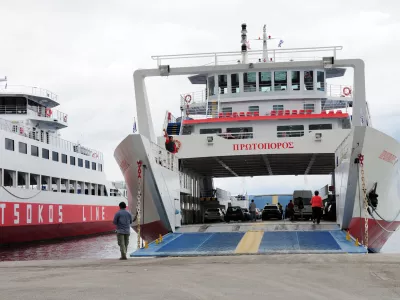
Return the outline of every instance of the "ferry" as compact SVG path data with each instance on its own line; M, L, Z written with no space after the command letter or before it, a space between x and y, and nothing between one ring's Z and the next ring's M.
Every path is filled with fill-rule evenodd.
M366 98L364 60L338 58L342 46L336 46L286 49L282 45L283 41L270 36L264 25L261 50L248 50L247 25L241 24L241 51L152 56L158 65L152 69L139 69L133 73L139 133L128 135L117 147L114 154L132 196L130 206L133 212L139 212L138 221L132 226L144 240L153 241L161 235L177 231L183 224L198 223L201 216L202 201L214 188L213 178L292 175L331 175L329 187L336 201L336 224L372 252L379 252L390 237L400 226L400 178L398 158L400 154L400 145L394 138L374 128ZM184 93L177 97L178 109L166 112L164 124L155 136L145 81L149 77L169 77L186 75L192 84L198 86L197 91ZM267 48L273 41L279 44L275 49ZM344 78L353 79L350 83L342 82ZM173 112L181 112L176 117Z
M9 85L5 77L0 84L0 245L71 237L109 232L115 230L112 220L120 202L127 203L128 195L123 182L111 182L106 179L102 152L60 138L60 131L69 126L69 115L55 109L59 105L58 96L48 90L36 87Z

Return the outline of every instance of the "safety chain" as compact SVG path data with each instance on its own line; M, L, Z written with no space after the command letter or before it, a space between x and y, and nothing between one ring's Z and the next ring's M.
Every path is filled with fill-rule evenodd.
M364 212L365 216L364 223L365 228L364 239L364 245L368 250L368 213L368 202L366 186L365 182L364 167L363 160L364 162L364 155L360 154L358 155L360 166L361 164L361 173L362 187L364 199Z
M137 205L136 209L137 213L137 249L140 249L140 245L141 233L140 228L141 220L140 216L141 204L141 190L142 174L141 176L142 170L142 161L138 160L137 163L137 176L138 180L137 197Z

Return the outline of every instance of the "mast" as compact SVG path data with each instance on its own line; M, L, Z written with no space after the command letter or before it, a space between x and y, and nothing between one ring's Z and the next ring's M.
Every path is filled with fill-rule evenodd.
M247 52L247 44L246 46L247 40L247 28L246 30L247 25L244 23L240 26L242 27L241 34L241 43L242 43L241 47L242 59L242 63L246 64L247 62L248 53Z
M264 23L263 30L263 62L268 62L269 58L268 60L268 56L267 39L266 26Z

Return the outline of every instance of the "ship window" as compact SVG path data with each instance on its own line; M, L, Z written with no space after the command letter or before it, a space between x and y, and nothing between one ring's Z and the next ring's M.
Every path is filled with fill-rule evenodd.
M5 139L5 149L8 150L14 151L14 140L6 138Z
M223 107L222 109L222 113L232 113L232 107Z
M22 142L19 142L19 152L25 154L27 154L27 144Z
M226 128L227 138L231 138L232 137L235 139L244 139L253 138L253 128L251 127L238 127L234 128Z
M285 71L275 71L274 74L274 89L275 91L279 91L286 90L287 88L287 72Z
M99 163L98 165L98 169L101 173L103 171L102 166L103 165Z
M292 74L292 90L300 90L300 71L293 71L291 72Z
M308 90L313 90L313 71L304 71L304 79L305 89Z
M240 92L239 85L239 74L231 74L231 92L234 93L238 93Z
M78 159L78 165L79 167L83 167L83 159L79 158Z
M215 80L214 76L210 76L209 78L208 76L208 84L209 96L215 95L215 90L214 92L215 86Z
M216 128L212 129L200 129L200 134L217 134L222 132L221 128Z
M52 159L53 161L57 161L58 163L59 159L59 153L54 151L52 151Z
M304 136L304 125L286 125L282 126L277 126L277 136L278 138L293 137L299 137Z
M244 92L255 92L256 90L256 72L250 72L242 74L244 75Z
M314 111L315 105L313 104L304 104L303 107L304 105L304 110L312 110L313 113Z
M269 92L273 89L271 88L272 82L272 77L271 72L259 72L259 91L264 92Z
M96 170L96 162L92 162L92 170Z
M259 106L249 106L248 109L249 112L259 112Z
M31 155L34 156L38 157L39 155L39 148L37 146L31 145Z
M61 156L62 160L62 164L63 163L67 164L67 155L66 154L62 154Z
M284 105L273 105L273 110L275 111L284 110Z
M90 162L87 160L85 160L85 168L90 169Z
M227 92L227 75L218 75L218 79L219 93L222 94L226 94Z
M71 165L75 166L76 162L76 158L74 156L70 156L70 165Z
M313 124L309 125L309 127L310 132L312 130L331 130L332 128L332 124Z
M317 89L321 91L324 91L325 89L325 83L324 72L322 71L317 71Z
M49 150L48 149L42 148L42 158L47 159L49 159Z

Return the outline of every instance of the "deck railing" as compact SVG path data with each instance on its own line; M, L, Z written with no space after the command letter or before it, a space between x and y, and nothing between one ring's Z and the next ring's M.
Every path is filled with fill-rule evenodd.
M79 153L86 156L90 156L95 159L103 160L103 156L102 152L80 145L81 144L71 142L52 135L47 136L44 132L43 134L38 130L34 131L24 126L21 126L21 123L17 122L13 122L6 120L0 118L0 130L2 130L13 133L17 135L26 137L42 143L47 144L72 152Z
M68 124L68 115L58 110L38 106L24 105L0 105L0 114L14 114L18 115L25 114L29 116L43 118L47 118L53 121L57 121L64 124Z
M46 89L35 87L19 85L10 85L6 84L8 85L0 86L0 94L25 94L34 96L38 97L47 98L57 102L58 96L52 92Z

